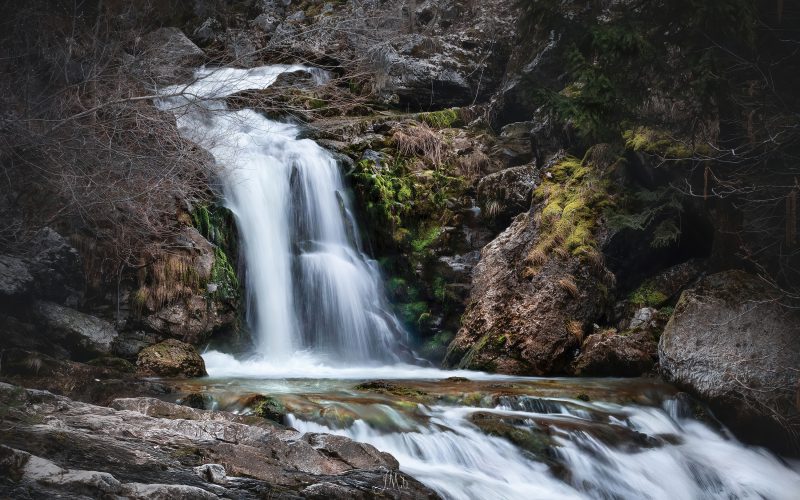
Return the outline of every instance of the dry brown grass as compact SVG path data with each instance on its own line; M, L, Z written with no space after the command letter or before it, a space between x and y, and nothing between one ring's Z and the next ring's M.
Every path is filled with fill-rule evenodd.
M393 137L394 144L401 155L408 157L421 156L429 160L432 165L437 167L442 164L444 153L444 147L442 139L433 129L426 124L421 123L414 125L406 126L394 132Z
M578 342L582 343L585 337L584 330L582 323L576 320L572 320L567 322L566 328L568 332L576 338Z
M486 204L486 213L488 217L493 218L497 217L501 213L503 209L503 205L497 200L492 200Z
M476 177L482 175L490 167L490 160L488 156L479 150L475 150L468 154L459 157L457 165L459 174L468 177Z
M580 296L580 292L578 287L573 276L566 276L558 280L558 285L571 296L574 298L578 298Z
M528 254L527 258L528 262L535 266L543 266L547 261L548 257L546 253L542 248L538 247L534 247Z
M604 269L604 258L603 254L595 249L593 249L585 253L586 260L591 266L595 271L600 271Z

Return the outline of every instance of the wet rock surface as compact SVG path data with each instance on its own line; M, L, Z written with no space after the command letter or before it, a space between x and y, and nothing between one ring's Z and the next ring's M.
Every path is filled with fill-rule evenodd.
M759 278L741 271L727 271L705 277L696 286L683 293L659 342L659 353L662 374L669 380L710 402L719 412L726 422L755 439L785 448L793 440L785 438L798 428L798 367L800 363L800 319L795 311L782 307L775 292Z
M0 487L1 493L18 499L57 495L69 498L98 497L110 495L138 498L294 498L334 492L333 498L438 498L431 491L398 470L397 462L389 455L341 436L328 436L273 428L260 418L260 425L228 413L196 410L147 399L119 400L110 408L81 403L43 391L28 390L0 383L0 402L5 410L2 417L0 467L3 471ZM69 442L69 447L52 445L59 442Z

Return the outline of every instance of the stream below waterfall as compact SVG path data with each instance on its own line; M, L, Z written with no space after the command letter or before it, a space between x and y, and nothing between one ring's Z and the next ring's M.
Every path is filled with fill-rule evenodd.
M248 321L255 338L255 350L247 361L217 351L204 354L210 378L178 382L177 398L196 393L212 399L216 409L245 413L253 411L243 403L247 395L262 394L276 399L285 410L284 423L301 431L343 434L396 456L402 469L448 499L512 499L602 498L607 499L800 499L800 465L737 442L701 405L656 379L574 379L506 377L473 372L451 372L413 365L404 343L405 331L389 311L377 265L364 254L341 174L332 156L311 140L299 139L300 127L270 119L251 109L229 109L225 98L242 91L265 89L286 71L310 71L319 82L325 74L300 66L270 66L248 70L227 68L198 70L192 83L165 89L159 107L175 112L181 133L210 152L220 166L225 201L237 219L245 259Z

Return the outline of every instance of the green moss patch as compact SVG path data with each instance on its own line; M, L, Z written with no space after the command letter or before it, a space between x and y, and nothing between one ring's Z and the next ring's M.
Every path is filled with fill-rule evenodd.
M543 177L542 182L534 192L534 200L542 205L540 216L539 235L537 243L528 254L529 267L526 272L535 274L541 266L554 256L561 258L572 256L588 260L597 259L599 254L595 235L604 211L615 205L610 183L604 174L604 169L592 164L586 159L582 161L572 156L567 156L550 167ZM592 156L587 152L587 158Z
M688 143L680 140L664 131L642 126L623 132L623 137L625 141L625 147L630 150L655 155L669 159L686 159L695 157L708 155L710 152L707 146L701 146Z
M443 110L431 112L421 113L416 116L419 120L427 124L431 127L436 129L451 128L461 124L460 114L458 108L452 108Z

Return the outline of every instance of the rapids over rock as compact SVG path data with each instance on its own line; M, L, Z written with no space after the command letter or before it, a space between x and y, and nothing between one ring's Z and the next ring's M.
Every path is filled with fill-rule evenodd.
M242 91L265 89L285 72L308 71L319 82L327 77L322 71L301 66L270 66L248 70L224 68L198 70L191 84L166 88L158 105L176 114L181 133L209 151L218 162L226 204L234 213L243 242L249 324L255 340L255 352L244 360L214 350L203 355L211 378L180 382L179 398L202 393L214 409L253 413L247 395L270 394L282 422L302 432L321 432L344 435L395 455L403 470L446 498L550 499L557 498L658 499L685 498L796 498L800 489L800 465L738 442L704 407L665 383L649 379L573 379L505 377L465 371L444 371L417 365L405 345L405 330L390 312L377 265L364 252L344 181L334 157L310 139L302 139L299 125L275 121L252 109L232 109L225 99Z

